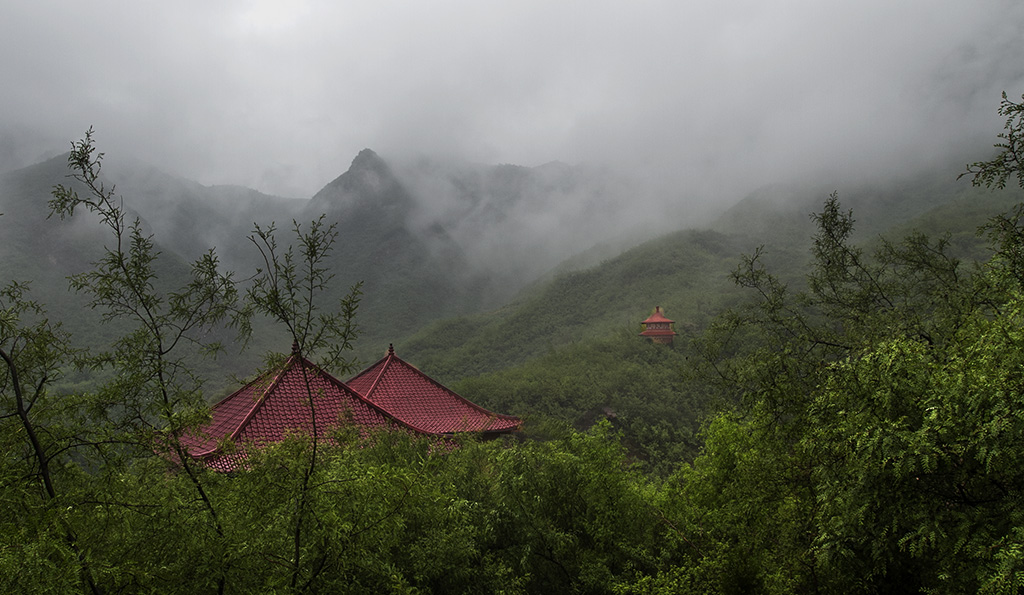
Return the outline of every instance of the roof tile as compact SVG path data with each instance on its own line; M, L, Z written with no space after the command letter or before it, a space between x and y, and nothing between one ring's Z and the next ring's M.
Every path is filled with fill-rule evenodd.
M341 425L344 419L349 418L364 431L381 428L396 429L406 427L338 380L299 356L293 355L278 371L265 374L213 406L211 422L195 433L185 437L183 441L190 454L218 470L232 470L245 457L246 448L282 441L290 432L324 435ZM226 453L219 443L230 438L238 448L232 454Z
M523 422L520 418L491 412L463 398L395 355L393 349L389 349L388 355L346 383L368 400L415 429L431 434L445 434L459 432L508 432L519 428Z
M211 422L195 433L185 437L183 441L190 454L214 470L231 471L245 464L248 449L281 441L291 432L326 434L350 420L365 434L374 429L396 429L431 435L442 435L460 432L502 433L517 430L523 422L518 417L496 414L476 405L456 394L395 355L390 347L388 355L345 384L295 353L279 370L264 374L213 406ZM235 444L235 450L227 451L221 445L226 438Z

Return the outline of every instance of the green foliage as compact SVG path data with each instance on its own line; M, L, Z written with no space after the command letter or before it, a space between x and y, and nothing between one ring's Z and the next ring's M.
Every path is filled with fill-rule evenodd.
M72 288L89 296L91 308L101 310L105 321L123 320L129 324L129 332L117 339L107 351L102 344L90 346L97 352L86 364L93 367L112 366L115 377L98 393L117 400L116 409L107 407L107 413L117 416L116 424L135 435L121 438L147 444L152 442L153 427L165 427L172 438L168 446L181 457L180 446L174 444L184 431L199 420L197 414L204 406L199 379L190 374L184 358L187 347L196 347L207 353L215 353L221 349L220 343L209 340L209 334L238 309L238 294L230 274L221 273L216 255L210 250L192 265L190 278L185 286L177 290L164 291L156 285L158 255L151 237L144 234L139 218L127 224L122 200L116 197L113 188L106 188L100 176L103 154L96 151L90 129L83 140L75 143L68 159L74 178L88 190L83 196L73 188L60 185L55 187L50 205L54 213L62 218L71 217L79 206L98 216L112 236L112 247L107 247L93 269L70 278Z
M185 593L221 590L228 592L308 592L531 593L568 592L611 593L617 585L628 585L657 566L653 553L662 535L660 519L646 503L650 485L628 466L614 433L606 424L587 434L572 433L554 441L517 444L463 442L456 448L415 440L404 434L380 434L368 442L323 444L311 480L308 505L315 521L306 525L299 558L293 557L296 484L305 476L309 439L298 437L255 453L248 470L229 476L204 475L204 486L217 507L222 535L202 511L181 506L195 495L191 481L183 473L170 473L156 458L110 477L106 486L68 511L96 567L98 591ZM80 582L66 567L74 558L59 536L21 531L4 534L25 536L24 546L4 549L0 564L20 571L6 574L5 590L32 590L48 584L56 591L75 591ZM40 510L29 517L32 524L46 520ZM16 519L5 519L6 530Z
M304 232L298 223L293 224L300 247L297 254L290 245L283 254L279 254L274 227L264 229L257 225L250 239L262 255L266 269L257 271L248 293L247 320L254 313L263 314L286 327L293 341L292 350L294 356L301 358L319 351L327 352L323 366L337 369L342 373L348 373L352 365L345 357L356 335L354 317L359 301L359 284L340 300L337 312L324 312L319 303L333 276L324 264L337 238L334 224L325 227L323 215ZM290 536L290 579L286 585L292 590L305 590L315 582L322 568L328 561L326 555L315 555L310 544L326 539L321 533L323 520L314 517L323 494L319 478L321 474L321 448L324 443L315 403L315 394L307 369L303 364L302 371L312 427L309 443L302 441L299 448L289 451L301 472L283 474L285 488L277 502L289 502L287 509L275 511L275 517L283 520ZM243 330L251 333L251 326Z
M735 274L736 282L757 292L756 304L727 314L711 326L697 347L707 358L703 371L741 406L719 416L707 427L704 453L665 484L658 501L673 527L686 527L665 549L670 565L632 585L638 593L669 589L709 592L853 592L1016 593L1024 582L1021 551L1024 452L1018 443L1021 427L1022 338L1021 208L994 218L984 227L994 254L984 267L967 270L950 252L950 242L913 233L898 242L880 240L872 255L850 243L854 220L833 195L813 219L817 225L806 292L793 292L762 266L760 251L745 260ZM1007 115L1004 151L996 161L974 164L975 184L1001 186L1022 167L1015 157L1020 110L1005 99L1000 114Z
M1008 593L1021 578L1018 560L1024 453L1015 442L1021 421L1021 285L1014 266L1019 224L1014 216L996 217L987 229L998 252L985 268L967 270L947 253L948 243L913 234L898 243L881 240L872 257L848 242L853 226L852 213L842 211L834 194L818 215L807 292L792 292L759 265L759 253L745 260L735 278L757 292L758 302L719 321L702 340L709 376L742 404L735 413L722 414L708 427L704 453L667 485L664 497L675 526L695 526L685 542L676 544L677 566L641 585L685 584L704 592L967 592L989 589Z
M0 529L5 545L0 552L0 568L7 579L0 584L7 591L22 590L42 579L50 580L52 588L57 591L77 583L94 584L93 573L83 555L80 536L65 512L66 503L74 501L67 486L63 484L62 468L69 464L68 450L78 444L72 427L67 422L64 403L49 391L72 355L65 332L47 320L42 306L26 297L27 286L13 282L0 290L0 399L0 509L3 513Z
M402 345L403 351L443 382L453 382L459 379L511 367L550 351L584 340L601 339L621 329L639 332L639 324L656 305L660 305L674 318L681 321L679 331L696 330L711 319L714 308L738 296L737 290L730 284L725 264L733 258L735 247L731 238L714 232L683 231L649 242L593 268L564 274L538 286L518 301L492 313L456 320L442 321L426 327Z
M697 433L701 419L713 409L700 385L686 381L680 370L686 365L688 353L682 345L677 349L648 343L634 333L623 331L603 339L583 342L550 352L514 368L463 380L452 386L462 395L493 410L509 412L526 417L528 428L534 428L546 418L565 421L582 430L591 426L596 420L608 418L620 430L632 456L643 462L647 471L661 475L667 474L680 460L692 458L698 446Z
M354 319L361 292L359 283L355 284L347 295L340 299L335 311L324 311L317 301L327 291L334 276L325 266L338 236L335 224L326 225L322 214L305 232L297 222L293 222L295 234L299 243L298 255L291 245L281 255L277 245L274 225L264 229L257 224L250 240L260 250L266 268L257 270L247 294L251 309L285 326L299 353L311 355L324 350L322 365L343 374L351 373L354 363L345 359L346 353L351 350L358 334Z
M398 431L361 437L352 428L291 438L253 451L247 467L231 475L213 474L185 457L179 438L205 416L200 380L183 346L215 353L221 326L233 316L245 331L250 315L266 315L285 326L300 353L315 353L341 366L353 336L358 289L326 311L319 307L332 276L327 264L337 233L320 219L297 231L298 248L278 251L273 228L257 228L251 239L265 258L244 303L212 252L198 259L183 287L167 289L156 244L103 185L90 133L70 156L78 185L55 190L54 212L69 217L77 207L90 210L107 226L112 246L72 282L108 320L127 331L82 358L19 283L0 292L0 592L664 593L744 593L1019 593L1024 585L1024 349L1024 209L993 218L983 231L993 254L983 266L964 266L956 242L915 232L862 247L854 243L855 220L833 194L815 216L806 290L769 270L768 251L759 249L741 262L731 279L756 297L711 320L711 314L737 294L698 304L717 285L693 280L728 257L732 241L719 234L680 233L595 269L560 277L493 319L457 320L437 326L448 334L418 346L454 374L459 362L480 361L478 372L520 362L520 367L462 380L457 390L491 407L531 413L548 426L529 436L485 443L463 438L423 441ZM601 309L634 326L633 303L656 300L674 287L677 317L695 321L675 350L643 343L631 328L608 336L609 320L591 325L566 315ZM999 186L1021 170L1014 153L1020 110L1004 99L1006 157L977 164L982 180ZM51 387L75 360L106 376L99 390L58 396ZM714 408L722 410L695 435L696 420ZM473 357L504 340L509 342L492 359ZM658 252L666 257L648 269L636 266ZM569 419L585 433L547 422Z
M810 590L816 579L810 547L812 521L816 505L808 471L808 463L795 448L781 448L770 433L734 414L723 414L706 427L704 452L692 465L685 465L663 486L655 501L671 530L664 542L662 556L666 561L659 573L640 582L638 592L663 592L673 588L691 592L722 593L796 592ZM771 440L772 448L766 447L765 440Z
M856 359L834 365L814 409L804 447L829 463L818 466L823 518L829 519L818 538L818 554L834 571L891 581L894 575L917 573L913 579L920 587L944 592L973 590L1000 574L993 557L1017 545L1024 480L1024 452L1007 439L1021 431L1020 400L1021 393L1020 308L1015 300L999 318L978 317L963 329L949 348L938 353L919 341L900 339L881 344Z
M997 134L1001 141L993 146L1000 151L995 158L989 161L976 162L967 166L966 170L961 176L972 174L972 185L1000 189L1004 188L1008 179L1016 175L1019 187L1024 188L1024 102L1015 102L1009 99L1004 90L998 113L1005 117L1004 132Z
M203 471L191 461L180 439L206 417L206 407L201 390L202 381L189 370L186 358L190 347L209 354L220 350L219 343L210 340L210 332L220 326L237 308L238 295L230 275L221 273L216 255L210 250L192 265L189 283L177 290L165 290L158 285L157 254L152 239L144 233L139 218L127 224L122 200L101 179L102 153L97 153L90 129L83 140L75 143L67 161L73 177L86 192L62 185L55 187L50 207L61 218L71 217L79 206L98 217L112 238L92 270L71 277L71 287L89 296L91 308L101 310L106 321L125 321L128 331L109 346L91 345L92 353L82 358L82 364L92 369L106 369L109 380L91 395L82 395L68 415L84 423L75 454L92 474L79 477L84 496L104 482L118 481L124 468L162 472L159 466L133 464L136 459L144 462L156 451L177 462L188 480L192 496L178 500L168 512L182 519L200 517L221 540L225 537L215 502L209 496ZM68 529L69 540L78 552L87 583L110 581L105 570L97 570L90 559L102 537L95 535L86 519L81 526ZM126 499L122 506L147 506L133 499ZM79 533L89 548L78 550ZM223 584L223 575L210 580ZM74 514L68 523L75 527Z

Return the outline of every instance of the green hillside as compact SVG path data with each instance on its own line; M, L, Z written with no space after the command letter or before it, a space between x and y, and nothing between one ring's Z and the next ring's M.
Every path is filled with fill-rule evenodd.
M596 252L582 254L492 312L450 317L482 306L493 282L463 270L467 254L442 225L423 235L414 222L413 197L371 152L308 203L302 217L326 221L298 239L259 233L266 269L236 284L211 254L190 266L186 253L208 235L237 229L230 206L264 201L243 189L235 202L206 202L206 188L171 180L143 197L186 196L155 223L104 188L90 134L71 152L77 180L92 191L88 200L61 186L53 207L71 220L47 220L46 196L60 169L53 161L0 176L0 275L32 282L31 296L17 282L0 285L0 590L15 593L321 593L970 593L1019 594L1024 586L1024 164L1024 106L1004 96L999 115L1009 116L996 160L972 164L975 182L1001 191L970 189L945 172L832 192L779 186L759 190L732 208L708 230L678 230L586 267ZM431 423L402 424L382 409L344 407L301 358L343 368L354 315L370 328L361 349L392 333L400 355L484 407L524 417L521 433L420 432ZM211 411L209 378L223 379L252 353L215 360L197 358L228 337L227 320L249 330L250 313L272 318L290 330L296 375L269 374L239 395L258 399ZM332 272L366 282L365 307L357 313L351 301L335 311L321 299ZM638 335L639 324L656 305L677 322L674 345L655 344ZM285 342L265 320L257 320L253 352ZM230 473L213 468L202 443L233 459ZM255 406L264 387L273 385L288 395ZM68 274L94 301L66 292ZM336 220L341 251L327 260ZM233 420L262 427L247 439ZM397 406L430 411L412 395ZM171 241L149 237L166 224ZM379 386L408 384L378 376Z
M731 277L743 257L763 245L765 266L794 289L805 287L814 222L793 202L774 204L752 198L725 215L715 226L733 232L683 230L643 244L589 269L561 274L524 292L520 299L494 312L436 322L400 344L402 355L472 400L495 410L524 416L530 420L556 419L582 429L607 416L622 432L634 458L647 462L649 470L666 470L668 462L694 455L699 441L694 437L704 417L724 404L711 399L707 384L689 378L697 355L693 342L719 313L755 299L755 292L737 286ZM856 232L869 251L885 237L897 240L914 231L949 238L953 256L982 260L990 255L977 228L1021 199L1019 191L990 192L948 183L937 207L920 198L901 213L925 211L908 220L891 215L888 229L879 223L895 199L865 191L855 194L871 232ZM659 304L680 332L673 348L652 345L637 336L639 324ZM856 220L861 212L852 206Z
M742 256L763 248L763 260L785 283L802 284L814 225L810 215L820 208L829 191L781 186L760 190L731 208L707 230L682 230L645 243L592 267L566 272L536 283L511 303L492 312L443 320L429 325L403 341L396 341L405 355L447 382L513 366L553 349L622 330L639 331L639 323L659 304L683 334L703 329L710 318L742 299L743 293L729 278ZM989 217L1010 208L1016 195L1012 192L995 193L971 188L948 172L929 174L838 193L843 206L854 211L855 237L871 245L881 236L899 237L915 229L931 235L951 233L965 256L985 257L973 248L981 244L975 230Z
M336 301L356 283L363 282L364 301L359 322L364 338L357 347L360 358L370 359L397 334L443 315L452 315L473 307L479 283L464 274L458 251L445 241L443 229L432 234L413 234L407 222L410 199L382 162L370 153L370 159L357 160L351 172L345 174L310 201L273 197L243 188L219 186L208 187L164 173L145 164L131 163L103 170L104 183L122 198L130 220L139 216L144 233L151 234L159 252L157 283L167 288L179 286L186 277L189 263L210 249L216 249L223 269L233 271L243 290L254 271L265 266L259 252L249 239L255 223L265 228L275 223L281 251L293 241L293 219L308 228L309 221L326 212L338 225L339 239L328 265L335 277L324 304ZM101 322L82 297L69 290L68 277L89 270L111 238L88 213L80 212L67 221L48 217L53 186L70 183L66 155L0 175L0 227L4 241L0 243L0 279L30 281L34 296L47 305L51 317L62 322L75 339L96 346L110 342L122 329ZM267 350L286 351L290 343L278 327L259 321L248 351L240 353L241 345L231 345L218 361L196 362L197 372L210 379L212 396L232 385L231 376L252 373Z
M364 361L374 361L392 342L411 360L446 383L510 368L557 349L618 334L635 335L641 321L658 305L676 322L682 341L703 329L712 317L744 296L729 278L741 256L764 246L766 261L785 282L800 284L813 225L809 217L827 193L825 189L779 185L760 190L735 205L707 230L681 230L609 257L618 238L595 238L595 247L572 258L549 276L536 280L508 304L480 314L501 293L514 290L499 270L490 276L469 265L466 253L442 225L419 229L416 199L380 157L367 149L354 160L349 170L308 201L271 197L240 187L206 187L135 163L112 172L131 212L138 214L160 248L160 281L170 287L185 276L187 262L208 248L216 248L225 266L242 282L261 264L259 253L247 238L254 223L277 223L281 243L291 241L291 218L304 221L322 212L338 225L339 241L328 265L336 276L328 300L338 299L355 282L362 282L363 297L357 320L362 332L355 354ZM87 269L107 239L87 216L68 221L46 218L52 185L68 181L64 156L0 176L0 223L6 240L0 245L0 277L29 281L49 310L80 341L101 344L116 335L113 326L100 324L81 298L67 289L67 277ZM979 257L974 229L988 216L1012 202L1013 195L974 191L945 173L928 172L911 178L854 188L840 194L844 205L854 209L860 238L900 234L916 226L929 233L951 232L962 253ZM221 360L197 362L197 370L210 380L211 398L234 385L231 376L245 375L258 366L263 351L287 349L281 330L263 324L245 354L233 345ZM552 171L505 167L494 172L515 171L517 187L479 181L466 199L474 225L503 220L502 209L527 199L513 192L518 186L543 188ZM555 187L582 185L581 172L569 172ZM486 191L494 190L483 215L472 212Z
M708 231L681 231L642 245L590 269L562 274L546 284L528 291L518 300L494 312L433 323L400 345L403 353L443 381L489 372L521 363L539 354L587 339L606 336L612 330L640 331L639 323L660 305L670 318L680 321L679 330L698 329L715 313L717 307L736 293L727 276L739 251L737 242L720 233Z

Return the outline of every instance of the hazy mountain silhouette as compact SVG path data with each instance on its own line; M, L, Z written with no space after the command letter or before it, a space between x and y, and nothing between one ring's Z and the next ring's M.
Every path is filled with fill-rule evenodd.
M276 225L282 247L293 241L293 220L305 227L322 214L337 228L338 240L329 266L337 278L332 299L340 297L351 285L362 281L363 300L359 318L368 350L375 354L379 345L408 334L435 318L475 312L499 304L576 249L558 239L582 225L573 206L550 212L549 206L585 192L586 176L562 163L536 167L462 165L461 169L434 170L433 185L424 183L424 170L403 177L371 149L360 151L347 170L308 200L276 197L238 186L205 186L132 160L104 161L104 181L122 198L129 217L139 217L144 230L154 236L170 276L185 275L187 263L214 247L224 266L243 280L264 262L248 238L255 225ZM87 269L99 256L108 237L85 212L68 221L47 218L53 185L70 182L65 155L0 175L0 225L4 229L0 271L8 278L30 278L44 294L68 296L66 277ZM61 309L77 302L73 296L61 300ZM542 227L530 227L530 218L546 220Z
M122 197L131 216L138 216L161 250L168 286L187 272L187 263L209 248L216 248L224 266L243 280L264 263L249 239L254 223L277 226L282 247L293 241L293 219L304 227L323 213L339 233L330 267L336 276L332 299L342 296L353 283L362 282L364 296L357 320L364 331L358 347L363 358L375 357L389 343L410 336L433 320L494 310L533 284L531 296L545 287L566 298L563 305L549 295L535 312L581 307L613 310L586 312L588 320L626 320L631 306L614 295L657 301L657 293L671 289L658 281L656 290L634 291L628 286L662 270L662 279L685 278L690 287L701 286L693 271L678 276L669 259L652 256L658 249L684 261L714 235L675 235L654 245L650 258L615 259L617 255L677 220L670 212L644 212L631 220L624 214L634 210L627 181L603 169L554 162L537 167L422 161L395 167L367 148L355 157L348 169L309 199L282 198L235 186L205 186L134 161L105 162L104 174ZM31 280L42 301L54 304L59 315L82 308L81 299L68 291L66 277L86 269L100 254L109 237L86 215L66 222L47 217L52 186L68 182L65 155L0 175L0 271L6 279ZM711 228L723 234L715 243L739 254L767 243L774 258L798 260L805 251L812 213L831 189L780 185L758 190L726 212ZM964 195L966 183L955 184L955 175L941 171L839 191L844 205L854 208L862 229L874 233ZM513 326L490 328L500 336L526 324L529 314L510 316L519 305L505 307L499 317ZM596 290L608 297L604 303L574 293ZM713 286L719 287L726 269L698 273L714 275ZM730 259L716 248L712 260L724 263ZM605 283L599 269L617 267ZM452 334L450 324L434 329L439 335ZM459 340L455 335L436 337L440 344ZM655 304L636 304L641 314ZM682 297L675 311L689 309ZM706 305L715 298L701 294Z

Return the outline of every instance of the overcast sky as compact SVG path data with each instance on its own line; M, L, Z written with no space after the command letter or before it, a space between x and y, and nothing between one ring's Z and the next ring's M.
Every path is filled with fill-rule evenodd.
M643 166L647 176L708 193L828 172L840 175L873 175L990 147L1002 123L995 113L1001 90L1019 98L1024 91L1024 3L1019 0L639 0L533 1L440 0L422 1L93 1L0 0L0 143L15 160L30 161L47 152L62 152L91 125L109 158L130 154L206 184L236 183L283 195L308 196L345 170L358 151L367 146L391 161L426 155L533 166L554 160Z

